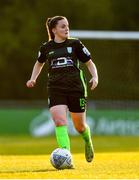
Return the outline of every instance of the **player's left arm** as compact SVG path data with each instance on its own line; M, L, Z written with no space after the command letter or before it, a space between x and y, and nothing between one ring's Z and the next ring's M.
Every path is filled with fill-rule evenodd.
M90 81L89 81L91 84L91 90L93 90L97 87L98 83L98 75L96 66L91 59L85 63L92 77Z

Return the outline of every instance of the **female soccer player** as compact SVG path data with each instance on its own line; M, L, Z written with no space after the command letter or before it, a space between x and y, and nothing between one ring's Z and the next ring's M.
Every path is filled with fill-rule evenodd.
M49 41L45 43L41 46L39 51L38 58L34 66L30 80L28 80L26 84L29 89L35 86L37 78L39 75L46 61L48 65L48 81L47 85L48 93L48 103L51 115L53 120L55 124L55 129L56 137L58 144L60 148L65 148L70 150L70 142L68 134L67 125L67 110L69 110L73 123L76 129L82 136L85 142L85 156L87 161L90 162L92 161L94 154L93 146L91 138L90 128L86 123L86 105L87 91L86 82L82 71L79 66L79 61L85 63L92 77L90 81L91 85L91 90L94 90L98 83L98 79L97 70L95 65L91 59L90 53L80 40L69 37L69 24L67 18L62 16L55 16L47 19L46 25L49 37Z

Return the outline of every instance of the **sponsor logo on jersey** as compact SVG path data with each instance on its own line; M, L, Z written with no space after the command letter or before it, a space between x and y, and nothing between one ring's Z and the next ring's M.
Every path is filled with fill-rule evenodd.
M53 68L57 68L64 67L73 66L73 62L71 58L69 57L59 57L61 58L53 59L51 62L51 67Z

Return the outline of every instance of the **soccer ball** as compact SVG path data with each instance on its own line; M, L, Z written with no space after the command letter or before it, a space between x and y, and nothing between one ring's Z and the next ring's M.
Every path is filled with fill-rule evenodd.
M72 156L69 150L62 148L58 148L56 149L52 152L50 157L50 161L54 168L55 167L57 169L68 169L72 168L73 164L72 166Z

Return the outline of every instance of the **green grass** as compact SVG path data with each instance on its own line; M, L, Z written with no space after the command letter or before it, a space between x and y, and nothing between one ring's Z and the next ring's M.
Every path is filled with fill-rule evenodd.
M26 178L42 178L49 179L47 178L56 179L71 179L69 178L77 179L75 178L83 179L87 179L120 178L125 178L123 179L132 178L139 178L139 137L119 136L94 136L93 140L95 149L95 158L93 163L86 163L84 155L84 144L80 136L78 137L71 137L71 149L73 156L76 169L72 170L64 170L58 171L52 167L49 160L50 154L57 146L56 142L55 137L35 138L28 136L0 136L0 178L15 178L19 179Z
M1 136L0 139L0 154L3 155L26 155L26 154L30 155L35 154L50 154L53 149L57 147L56 141L55 137L50 136L41 138L36 138L29 136L10 136L6 135L8 136ZM95 152L116 152L116 151L120 152L139 151L139 137L137 136L94 136L93 139L93 143L95 148ZM72 153L80 153L84 151L84 146L82 138L79 136L72 136L70 137L71 143L71 149Z

